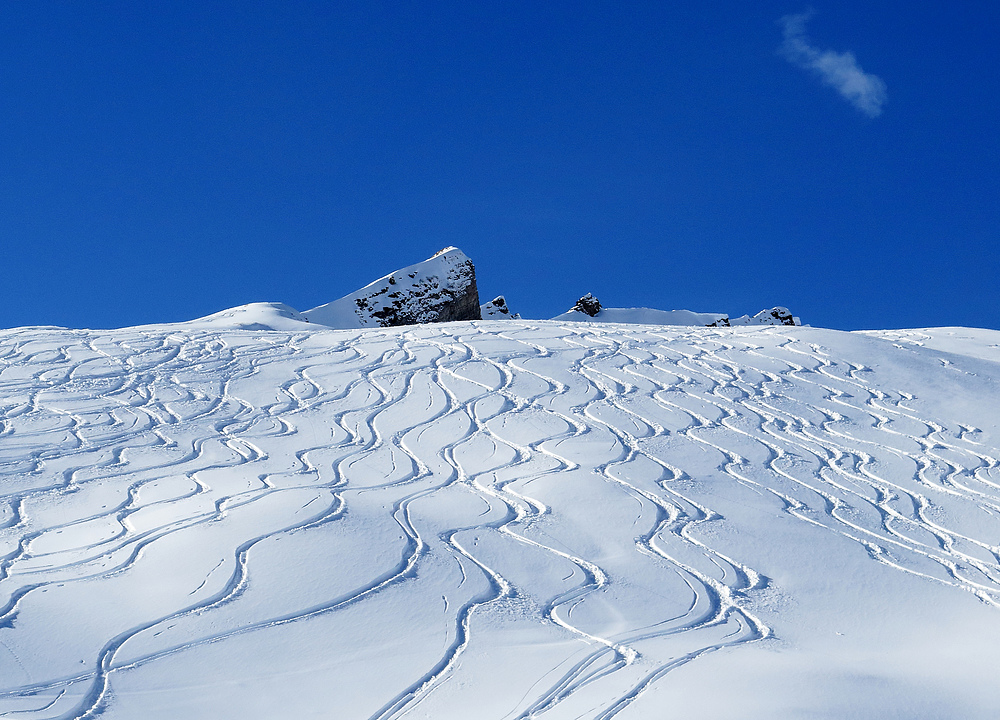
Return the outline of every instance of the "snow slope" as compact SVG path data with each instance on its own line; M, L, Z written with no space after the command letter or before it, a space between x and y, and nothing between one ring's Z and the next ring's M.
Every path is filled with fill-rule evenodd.
M717 718L997 718L1000 710L994 670L1000 666L1000 422L997 335L991 331L847 333L803 327L700 328L505 320L354 331L168 326L102 331L23 329L0 332L0 715L19 718Z

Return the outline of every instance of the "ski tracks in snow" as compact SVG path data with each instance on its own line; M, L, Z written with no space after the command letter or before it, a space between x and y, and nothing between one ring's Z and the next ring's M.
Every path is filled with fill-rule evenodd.
M833 355L798 329L665 329L508 321L367 332L199 332L19 330L0 334L0 663L0 713L23 718L86 718L114 708L116 677L210 645L375 604L408 583L410 596L442 599L447 620L443 647L403 674L405 683L372 687L370 717L382 720L444 709L478 679L464 675L463 658L490 653L476 639L505 617L537 632L537 642L567 642L561 661L511 689L506 718L615 717L676 669L708 653L780 636L756 601L774 582L715 538L727 515L711 499L735 489L774 501L785 516L861 545L874 562L1000 604L1000 453L977 428L953 418L923 417L911 392L887 389L864 363ZM278 543L313 535L354 548L341 574L310 572L310 557L286 558L303 566L299 574L282 573L270 560ZM48 621L71 611L86 618L73 629ZM176 579L152 598L145 587L164 573ZM291 583L284 593L264 591L278 576ZM366 550L348 538L370 532Z

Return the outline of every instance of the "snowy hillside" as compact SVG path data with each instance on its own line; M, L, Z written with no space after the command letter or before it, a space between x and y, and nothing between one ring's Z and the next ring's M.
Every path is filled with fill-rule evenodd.
M22 718L546 718L995 718L1000 716L1000 403L1000 332L956 329L849 333L801 327L699 328L509 320L362 330L319 330L284 306L260 305L195 323L106 331L0 330L0 716Z

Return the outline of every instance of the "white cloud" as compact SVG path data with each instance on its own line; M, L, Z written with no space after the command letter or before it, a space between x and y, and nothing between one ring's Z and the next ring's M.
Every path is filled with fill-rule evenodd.
M811 11L806 13L784 16L779 22L783 27L784 39L779 52L793 64L816 72L823 82L833 87L860 111L873 118L881 114L887 95L885 82L876 75L866 73L858 66L855 56L850 52L839 53L831 50L822 50L814 46L805 33L805 24L812 15Z

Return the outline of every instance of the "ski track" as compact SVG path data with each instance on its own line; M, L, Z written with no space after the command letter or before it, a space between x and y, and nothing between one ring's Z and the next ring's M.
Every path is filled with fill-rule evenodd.
M667 440L702 448L720 458L715 472L727 481L778 502L787 516L860 544L877 563L973 594L985 603L1000 606L1000 551L996 537L949 525L941 508L974 506L995 530L1000 513L1000 449L983 444L980 430L952 419L920 415L914 395L873 386L871 369L799 339L793 329L656 329L512 323L431 326L387 332L304 333L16 330L0 335L0 639L31 680L0 688L0 714L25 718L88 718L114 704L115 675L203 645L344 610L404 583L421 583L421 567L432 558L446 558L466 576L478 572L488 588L459 601L442 597L452 630L438 659L408 686L387 689L377 720L406 716L450 681L477 631L477 617L497 612L521 614L578 640L589 649L534 683L508 719L544 718L580 696L602 698L591 718L612 719L678 667L721 649L766 641L778 634L755 610L754 594L772 585L758 570L714 547L705 529L724 516L696 496L697 473L677 464ZM130 576L157 545L295 493L310 499L262 534L231 535L229 550L185 594L186 601L94 641L84 669L45 675L44 657L29 669L10 646L20 631L18 616L49 589ZM398 561L362 585L302 607L275 608L270 615L150 645L179 621L234 609L253 582L255 546L342 520L364 493L379 493L401 533ZM593 599L629 591L618 571L554 538L564 509L533 493L534 486L589 472L638 512L630 559L673 574L688 592L683 612L668 613L649 624L610 634L573 616ZM542 555L572 568L557 591L518 585L477 546L484 534L493 534L508 551ZM486 509L465 524L424 521L419 510L462 494L478 497ZM663 657L642 650L668 638L684 649ZM125 659L122 649L141 640L147 649ZM572 448L594 448L593 458Z

